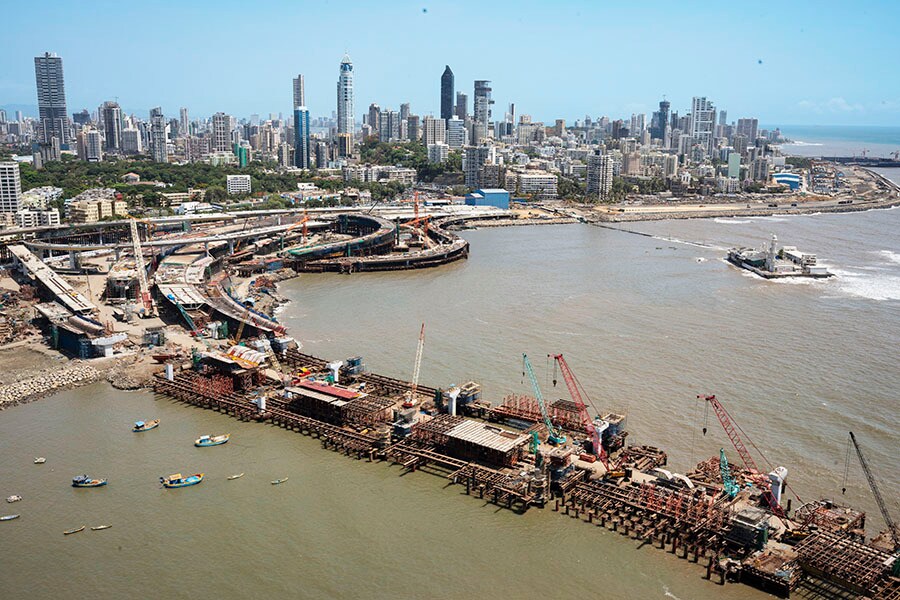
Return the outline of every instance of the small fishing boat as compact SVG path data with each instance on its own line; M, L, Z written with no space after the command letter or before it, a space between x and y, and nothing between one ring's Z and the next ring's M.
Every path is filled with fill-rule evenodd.
M7 496L6 501L9 503L17 502L22 500L22 496L20 495L12 495L8 497Z
M46 462L46 458L42 457L36 457L34 460L34 464L43 464Z
M273 485L278 485L283 483L287 481L289 477L286 477L278 479L271 481L272 486Z
M234 480L240 478L244 476L244 472L237 474L229 476L227 479L230 480Z
M160 481L165 488L178 488L190 486L198 484L203 480L204 474L202 473L195 474L185 477L184 478L180 473L174 474L167 477L161 477Z
M64 535L69 535L77 533L82 531L86 528L83 524L81 527L68 530L64 531Z
M91 527L91 531L95 531L107 529L112 527L112 525L99 525L101 526L97 526Z
M85 475L80 475L73 478L72 482L72 486L82 488L95 487L99 487L107 485L107 479L95 479Z
M20 515L18 514L11 514L13 515L0 516L0 521L8 521L16 519L20 517Z
M221 434L223 435L213 436L205 435L195 440L194 445L197 447L208 447L220 445L228 442L231 434Z
M154 420L146 421L136 421L133 427L133 432L143 432L148 431L154 429L159 426L160 422L159 418Z

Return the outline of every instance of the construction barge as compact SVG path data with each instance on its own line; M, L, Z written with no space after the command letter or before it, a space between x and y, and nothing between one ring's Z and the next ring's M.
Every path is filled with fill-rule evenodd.
M785 246L777 249L777 237L773 234L768 247L757 249L743 247L730 249L726 257L729 263L767 279L779 279L800 277L818 279L828 278L834 276L825 267L817 264L817 258L815 254L802 253L792 246Z
M423 470L465 487L467 494L517 512L543 507L702 564L706 577L719 583L742 582L785 598L797 591L806 597L835 590L881 600L900 599L900 538L896 528L867 543L865 539L865 513L826 500L803 504L789 517L791 501L781 507L787 473L781 466L767 474L758 470L740 440L735 443L744 465L729 465L723 451L683 475L666 469L666 452L651 446L628 445L624 415L608 412L587 421L584 397L572 386L573 401L544 402L535 378L535 397L509 396L497 407L482 399L480 386L473 382L441 389L367 372L360 356L333 362L303 353L288 338L262 338L220 351L195 352L189 362L168 365L153 381L157 394L247 421L267 422L320 439L322 447L362 460L399 465L405 472ZM703 397L716 411L730 437L735 431L718 399Z

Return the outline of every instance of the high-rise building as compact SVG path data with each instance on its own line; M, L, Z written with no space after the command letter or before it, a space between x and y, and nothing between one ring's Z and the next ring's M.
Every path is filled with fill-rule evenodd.
M586 177L587 181L587 194L590 195L596 194L600 199L605 199L611 190L613 178L613 156L602 154L593 154L588 156L587 163Z
M453 105L454 99L454 75L448 64L441 77L441 100L440 117L446 121L450 119L453 115L454 109Z
M385 142L398 141L400 138L400 112L389 110L382 110L379 115L378 131L379 141Z
M354 120L354 101L353 78L353 67L349 55L345 54L340 64L340 73L337 85L337 134L350 134L351 140L355 129Z
M448 146L452 149L459 149L467 145L467 132L464 121L456 116L453 116L447 123L447 140Z
M480 175L481 170L484 165L493 163L494 148L490 146L478 146L476 147L467 147L463 154L463 169L465 176L465 186L475 188L482 186Z
M474 84L474 99L473 112L475 123L475 135L472 143L478 144L482 143L488 137L490 118L491 120L491 104L493 104L491 97L492 88L490 86L490 81L484 80L476 80Z
M0 124L6 124L7 122L7 114L6 110L2 109L0 109Z
M402 103L400 106L400 117L401 121L406 121L411 114L410 107L410 103Z
M373 130L376 134L379 126L379 119L381 110L378 104L374 103L371 103L368 109L367 118L367 123Z
M659 101L659 111L654 114L651 125L651 137L656 139L665 140L666 130L669 126L670 110L670 102L666 100Z
M740 118L737 122L735 133L737 135L745 135L749 141L753 142L757 139L758 129L758 119L752 118Z
M80 130L77 136L77 151L79 158L85 161L94 162L98 162L102 160L102 141L100 131L91 126L86 126Z
M180 116L180 124L179 131L182 136L186 137L190 135L190 125L188 109L185 107L181 107L179 112Z
M64 81L62 59L54 54L48 52L43 55L34 58L40 125L39 141L44 144L50 144L52 138L56 137L61 147L65 149L71 140L68 122Z
M691 125L690 129L693 142L701 147L705 153L709 154L713 151L715 128L716 112L714 104L705 97L694 97L692 101L691 120Z
M406 119L407 127L407 138L412 141L417 141L421 138L422 134L420 117L416 115L411 115Z
M0 162L0 212L5 213L17 213L20 209L21 188L20 173L20 168L18 163L13 161Z
M155 162L168 162L168 157L166 131L166 122L161 108L157 107L150 110L150 142L151 156Z
M295 135L294 152L294 166L303 169L310 169L310 145L309 112L306 107L301 105L294 108L294 131Z
M126 154L140 154L143 148L140 131L133 128L122 130L122 152Z
M305 80L303 74L299 74L296 78L293 79L293 102L292 109L296 109L298 107L306 107L305 96Z
M464 122L468 116L467 107L468 106L467 101L468 99L467 94L460 92L456 92L456 98L455 113L458 118Z
M227 152L231 147L230 124L230 116L222 112L216 112L212 118L212 150L215 152Z
M122 148L122 135L123 127L122 110L117 102L107 101L101 106L99 118L103 128L105 137L105 142L104 147L107 152L112 151L120 151Z
M428 116L424 118L423 135L423 142L426 147L434 144L443 144L446 140L446 121L442 118L438 119L433 117Z

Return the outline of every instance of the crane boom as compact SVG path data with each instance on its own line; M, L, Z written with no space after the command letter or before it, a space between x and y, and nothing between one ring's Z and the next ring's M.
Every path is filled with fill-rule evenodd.
M581 391L582 387L576 377L567 364L562 354L552 355L562 374L571 397L577 408L585 431L591 439L593 447L593 452L598 456L605 467L609 470L608 460L600 439L600 437L590 417ZM556 384L555 376L552 383Z
M745 446L738 432L738 427L727 411L717 399L715 395L698 395L697 397L706 401L712 406L720 423L740 456L746 468L750 470L755 477L755 482L762 491L765 499L773 513L780 518L785 518L786 514L771 491L771 484L766 476L761 474L756 463Z
M548 439L551 443L558 444L564 443L566 439L553 425L546 408L544 400L538 382L531 364L527 356L527 354L523 353L523 361L524 369L528 375L540 408L543 419L548 430Z
M418 340L413 376L407 400L404 404L412 407L415 403L415 395L417 390L419 378L421 362L423 353L425 337L425 323L423 322L421 326L420 333Z
M877 485L876 481L867 461L852 431L849 434L866 478L874 496L888 529L889 534L895 545L900 547L900 537L897 532L896 527L885 502Z

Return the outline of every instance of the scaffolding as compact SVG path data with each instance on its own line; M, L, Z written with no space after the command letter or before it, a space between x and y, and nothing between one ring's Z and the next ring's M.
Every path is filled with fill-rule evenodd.
M892 556L875 547L858 542L848 537L831 532L819 531L796 546L798 564L809 574L835 584L852 592L862 595L870 595L887 584Z

